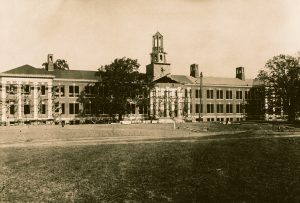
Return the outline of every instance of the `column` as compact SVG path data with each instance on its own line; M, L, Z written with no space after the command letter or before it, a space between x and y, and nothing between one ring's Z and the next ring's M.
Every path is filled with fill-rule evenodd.
M158 116L160 105L159 107L160 103L159 105L159 99L160 95L158 89L159 88L155 88L156 94L156 98L155 113L156 117L159 116L159 114Z
M52 95L52 82L49 82L48 85L48 119L52 119L53 118L52 113L52 102L53 104L52 98L53 100Z
M177 107L177 113L178 117L182 117L182 96L181 89L179 86L177 89L177 98L178 96L177 101L177 105L178 109Z
M4 81L2 81L2 90L1 94L2 110L2 119L1 117L2 122L6 121L7 117L6 119L6 107L7 109L6 104L6 82Z
M17 92L18 108L17 107L18 111L18 118L19 120L22 119L22 99L21 88L21 84L22 86L21 82L18 82L17 87Z
M176 90L172 89L171 96L172 97L171 106L172 117L175 117L175 100L174 102L175 98L175 92L174 91Z
M34 82L34 89L33 93L34 92L33 98L33 102L34 108L33 106L34 114L34 119L37 119L38 117L38 88L37 90L38 86L38 83L36 82Z
M189 86L187 89L187 93L188 99L187 97L188 105L188 117L192 116L191 115L191 110L190 112L191 108L190 110L191 97L190 92L191 88Z
M153 116L154 114L153 103L153 99L155 99L153 93L151 89L150 91L149 98L150 102L149 100L150 105L149 103L150 107L150 115Z
M165 92L166 90L166 101L165 99L166 105L166 117L170 117L170 113L169 115L170 111L169 106L169 87L166 87Z

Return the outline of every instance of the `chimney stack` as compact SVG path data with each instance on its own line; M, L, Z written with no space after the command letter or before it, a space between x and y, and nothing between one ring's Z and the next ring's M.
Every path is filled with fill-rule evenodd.
M236 70L236 78L237 78L244 81L245 80L245 76L244 67L237 67Z
M199 75L198 64L193 64L191 65L190 66L190 76L194 77L196 77L194 78L199 77Z
M50 71L54 71L53 56L53 54L48 54L47 61L48 65L47 66L47 70Z

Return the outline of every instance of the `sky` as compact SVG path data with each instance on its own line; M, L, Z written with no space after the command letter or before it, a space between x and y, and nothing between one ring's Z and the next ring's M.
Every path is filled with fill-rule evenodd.
M197 63L204 76L235 77L235 67L241 66L245 67L246 78L254 78L267 61L277 54L294 54L300 50L300 1L296 0L174 0L24 0L0 0L0 72L8 70L26 64L41 68L49 53L54 54L54 59L66 59L72 70L96 70L102 65L110 64L115 58L127 57L137 59L141 66L141 72L145 72L145 66L150 63L150 54L152 47L152 37L158 30L164 37L164 49L168 53L167 58L172 68L172 74L182 74L189 75L190 64Z

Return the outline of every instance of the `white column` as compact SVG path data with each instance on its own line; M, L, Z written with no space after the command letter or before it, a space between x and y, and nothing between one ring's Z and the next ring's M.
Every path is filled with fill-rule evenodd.
M4 81L2 81L2 91L1 95L2 111L2 119L1 117L2 122L6 121L7 117L6 119L6 82Z
M171 94L172 99L171 104L171 108L172 116L176 117L175 116L175 100L174 102L175 98L175 91L173 88Z
M158 115L160 106L159 105L159 98L161 95L159 93L158 88L155 89L156 93L156 101L155 110L156 114L155 112L156 118Z
M38 117L38 88L37 90L38 86L38 83L36 82L34 82L34 97L33 95L34 99L33 98L34 102L33 100L34 108L34 119L37 119Z
M150 115L154 115L153 102L154 99L152 90L150 90L149 98L150 100Z
M169 107L169 87L166 87L165 92L166 90L166 117L169 117L170 110Z
M190 110L191 97L190 92L191 88L189 86L187 89L187 93L188 99L187 97L188 105L188 117L190 117L191 111L190 112L191 108Z
M48 85L48 119L54 118L52 116L52 101L53 103L52 98L52 82L49 82Z
M21 88L21 84L22 86L21 82L18 82L17 89L17 95L18 105L17 103L18 107L18 119L22 119L22 99Z
M177 101L177 105L178 109L177 107L177 113L178 117L182 117L182 96L181 89L179 86L177 89L177 98L178 96Z

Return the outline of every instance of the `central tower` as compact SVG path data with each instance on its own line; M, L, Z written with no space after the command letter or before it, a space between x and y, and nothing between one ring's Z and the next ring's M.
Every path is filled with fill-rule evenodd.
M151 63L150 64L146 66L146 71L147 75L150 75L153 79L154 80L164 76L168 74L170 74L170 63L167 63L166 56L166 54L168 53L164 52L163 41L163 37L158 31L154 36L153 34L152 43L152 52L150 55L150 59Z

